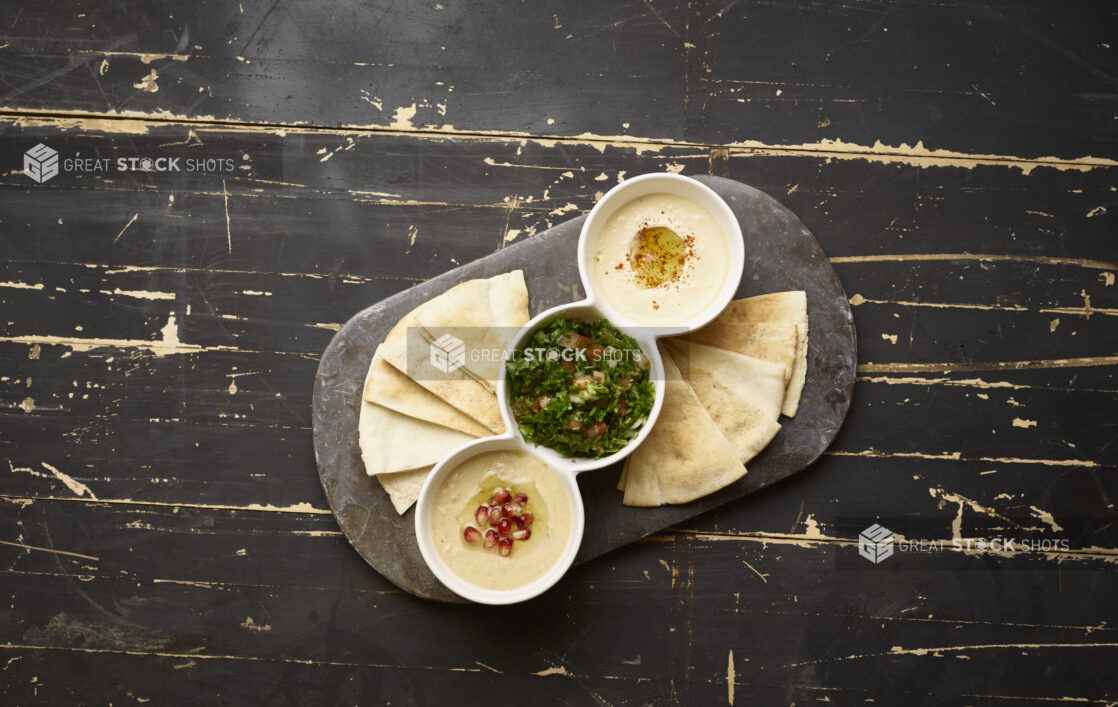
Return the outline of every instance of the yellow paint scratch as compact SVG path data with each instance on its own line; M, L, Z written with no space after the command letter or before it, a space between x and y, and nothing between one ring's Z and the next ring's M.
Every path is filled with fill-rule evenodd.
M185 54L163 53L149 53L118 51L105 51L95 50L88 53L93 53L108 57L113 56L117 56L138 58L145 65L150 64L154 61L166 59L181 62L185 62L191 57Z
M968 650L999 649L1034 649L1057 648L1061 649L1070 648L1109 648L1118 647L1118 643L1006 643L1002 644L979 644L922 648L904 648L900 646L891 647L889 654L894 655L913 655L918 656L931 655Z
M155 69L151 69L148 75L144 76L137 82L133 84L133 87L151 93L157 92L159 88L157 84L158 73Z
M222 190L224 205L224 212L227 235L227 253L231 255L231 225L229 213L229 195L226 186L226 182L223 178L222 183Z
M866 304L887 305L906 307L921 307L925 308L1023 312L1032 311L1043 313L1082 315L1089 318L1093 314L1100 314L1118 316L1118 308L1097 308L1091 306L1090 298L1084 291L1082 295L1085 303L1080 307L1046 307L1034 308L1021 305L981 304L903 300L869 299L860 294L856 294L849 299L852 306L858 306Z
M1105 269L1118 267L1117 263L1087 259L1020 255L954 253L930 254L898 254L851 256L839 256L828 259L833 263L853 263L945 261L1013 262L1024 262L1048 265L1070 265L1093 269Z
M139 290L123 290L119 288L115 288L112 290L98 290L102 294L129 297L138 299L155 300L175 300L175 294L170 292Z
M937 363L864 363L857 366L858 373L915 372L983 371L1010 370L1030 370L1034 369L1109 366L1118 364L1118 355L1107 356L1023 361Z
M407 131L411 131L415 129L411 121L415 116L418 110L417 103L411 105L406 107L402 106L395 109L392 117L392 121L389 127L396 130Z
M747 561L743 559L743 564L756 574L763 582L767 584L767 573L762 573Z
M487 138L504 141L519 139L547 146L566 144L581 144L603 152L607 148L629 148L638 154L657 153L670 148L694 148L704 151L694 156L706 160L712 147L733 148L732 154L749 155L800 155L832 160L862 160L887 164L904 164L916 167L957 167L970 169L979 166L1009 167L1028 174L1038 167L1081 171L1118 166L1118 160L1089 156L1071 159L1044 156L1031 158L1009 155L966 153L942 149L929 150L919 141L914 147L904 143L894 147L875 142L871 147L835 140L826 140L795 145L770 145L755 140L723 145L712 145L674 140L588 133L559 138L540 136L521 131L459 130L452 125L425 126L418 128L411 122L420 106L414 104L395 109L391 124L348 124L341 126L339 132L403 133L436 139L458 135L472 139ZM159 123L179 122L193 126L199 123L214 123L213 130L272 134L282 136L291 132L311 132L321 136L322 130L297 123L280 126L257 126L221 120L212 115L189 116L165 110L144 111L111 109L94 115L84 111L56 110L61 117L20 117L15 119L16 125L72 127L76 129L143 133Z
M10 546L18 547L29 550L44 552L78 558L93 561L99 561L98 557L51 548L29 545L17 542L0 540L0 544Z
M1053 532L1059 532L1064 529L1056 522L1052 513L1041 509L1035 506L1030 505L1030 511L1032 515L1042 522L1048 525Z
M150 351L157 357L169 355L211 351L237 351L236 347L226 346L203 346L181 342L179 339L175 313L170 311L167 324L160 330L161 338L154 340L64 337L48 335L0 336L0 342L22 343L37 345L53 345L64 346L76 352L83 352L101 348L133 348Z
M1118 166L1118 160L1086 156L1076 159L1066 159L1050 156L1027 158L1003 155L959 152L945 149L929 149L924 147L922 141L910 146L906 142L896 146L886 145L877 140L871 147L845 142L839 139L825 139L814 143L780 146L769 145L756 141L746 141L732 144L731 154L739 153L770 154L786 151L832 159L861 160L882 164L901 164L920 168L935 167L955 167L969 169L981 166L998 166L1019 169L1024 175L1028 175L1039 166L1050 167L1061 171L1068 170L1087 171L1094 168Z
M44 462L40 462L42 466L52 473L58 479L77 495L82 496L88 494L89 498L96 500L94 493L84 484L63 473L55 467Z
M977 461L998 463L1035 464L1051 466L1063 466L1093 468L1099 466L1096 462L1090 460L1068 459L1048 459L1005 457L963 457L960 452L945 452L938 454L915 452L884 452L872 448L856 452L850 451L827 450L824 454L830 456L848 456L882 458L912 458L930 460L963 461Z
M268 624L259 624L255 623L252 617L247 617L240 625L241 627L252 631L261 632L267 632L272 630L272 627Z
M733 650L730 648L728 655L728 662L726 675L728 704L732 707L734 703L734 688L735 672Z
M113 243L116 243L119 239L130 226L137 220L138 216L138 212L133 214L133 215L120 231L113 239Z

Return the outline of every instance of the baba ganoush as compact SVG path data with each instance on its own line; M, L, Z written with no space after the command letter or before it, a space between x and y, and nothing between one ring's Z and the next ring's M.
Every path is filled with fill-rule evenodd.
M654 325L687 323L706 310L717 298L727 277L731 256L725 233L711 213L692 199L669 193L653 193L633 199L617 208L590 237L590 260L592 284L611 306L635 322Z
M539 458L527 452L508 450L484 452L466 460L449 472L437 489L432 503L430 526L434 547L447 568L465 582L489 590L510 590L528 585L541 577L560 560L570 540L571 528L571 510L567 495L554 472Z

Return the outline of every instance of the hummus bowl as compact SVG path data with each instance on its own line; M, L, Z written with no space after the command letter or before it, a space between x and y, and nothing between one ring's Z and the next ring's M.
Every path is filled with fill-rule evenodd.
M724 309L739 288L744 262L744 248L739 224L726 203L710 189L692 178L671 174L648 174L623 182L608 192L591 211L579 235L578 266L587 299L546 310L529 321L514 337L505 355L516 353L531 335L557 317L587 322L603 319L634 340L648 360L648 374L656 389L650 413L636 434L620 450L598 457L571 457L529 441L521 434L509 398L507 367L500 366L496 395L506 430L504 434L468 442L442 459L428 475L416 504L415 532L422 557L437 578L452 591L466 599L485 604L510 604L533 598L554 585L574 562L586 522L576 475L621 461L635 450L650 433L664 403L664 365L656 342L662 337L688 333L708 323ZM460 531L452 538L445 518L468 518L478 497L487 496L476 487L467 492L456 472L476 475L479 457L493 453L521 454L524 466L535 467L535 491L544 497L528 501L546 506L550 518L547 540L552 552L511 550L498 559L524 571L508 573L491 565L497 555L475 557L488 565L492 572L463 570L462 557L482 550L469 547ZM649 229L660 228L680 238L653 256L676 267L674 279L661 283L638 283L631 277L621 278L627 268L637 272L638 264L622 251L631 245L634 258ZM497 587L492 580L495 573L506 579ZM455 494L439 493L455 483ZM565 515L554 511L565 506L570 511ZM486 532L487 524L478 522L479 531ZM682 243L685 250L670 250ZM625 288L634 289L630 299Z

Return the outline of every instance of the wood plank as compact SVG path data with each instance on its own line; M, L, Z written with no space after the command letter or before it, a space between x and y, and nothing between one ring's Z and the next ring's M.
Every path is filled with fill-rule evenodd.
M879 156L874 154L755 150L718 151L627 142L595 142L346 133L271 132L129 122L1 120L18 153L43 140L67 158L95 143L100 151L216 159L249 154L252 169L233 178L214 173L63 173L41 186L15 171L0 175L0 188L13 191L27 207L1 236L8 260L56 261L63 251L72 262L354 276L382 273L415 278L429 277L538 232L590 209L597 197L624 177L651 171L713 172L748 183L780 199L808 225L831 257L985 254L1018 257L1024 262L1087 261L1106 271L1116 261L1110 240L1116 207L1107 167L1058 168L1022 163Z
M24 9L0 38L6 87L1 104L7 110L74 111L187 117L198 120L437 130L459 132L494 131L548 135L625 135L717 145L751 141L771 145L815 144L836 139L864 147L923 143L930 148L1023 157L1107 157L1115 137L1107 97L1113 90L1114 61L1109 49L1112 8L1084 0L1054 6L1044 2L964 4L797 2L738 3L722 0L684 6L635 2L574 8L560 2L492 8L480 2L440 4L402 11L356 7L329 16L314 6L232 6L204 1L169 12L137 5L125 13L48 4Z
M931 671L944 679L933 686L937 695L1031 695L1035 697L1113 697L1105 671L1089 670L1113 660L1116 641L1106 603L1063 601L1069 592L1085 595L1108 592L1114 572L1083 571L1022 558L929 554L878 567L864 562L836 571L836 562L857 552L854 543L730 540L683 533L654 539L577 569L554 590L529 606L469 609L428 604L405 595L363 592L374 573L332 554L339 541L304 535L290 538L252 531L264 514L180 516L176 531L144 527L144 518L125 536L85 517L67 518L71 509L36 505L18 510L51 530L56 545L101 526L107 546L91 577L70 558L4 548L9 565L4 577L11 604L0 615L11 661L8 690L66 690L67 680L30 680L43 665L151 666L152 674L173 680L175 665L191 680L221 680L232 662L254 673L282 664L286 671L339 669L384 681L390 691L425 674L433 690L460 683L448 674L482 675L497 671L533 694L545 690L581 702L590 692L611 703L636 690L645 699L672 694L685 703L725 699L730 650L734 652L734 684L747 695L795 685L792 695L831 690L895 701L925 694L915 677ZM287 578L283 587L190 581L237 563L254 563L269 576ZM163 687L131 672L108 675L93 671L84 685L93 690L131 689L141 696ZM182 581L160 581L157 565L180 567ZM580 627L579 641L551 642L573 625ZM407 634L422 639L386 643L382 637ZM46 563L55 563L54 573L28 574ZM118 512L87 504L88 513ZM954 588L943 590L943 575L952 576ZM1022 578L1021 582L1003 582L1006 571ZM312 577L327 586L298 584ZM199 564L191 559L208 553L212 558Z

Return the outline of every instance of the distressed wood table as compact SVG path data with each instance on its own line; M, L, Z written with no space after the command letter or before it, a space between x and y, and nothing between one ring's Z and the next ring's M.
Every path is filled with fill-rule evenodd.
M9 3L0 19L0 454L6 467L0 487L0 702L7 704L464 704L498 690L524 704L1097 703L1118 701L1118 513L1118 238L1115 7L1105 2L760 2L268 3ZM342 322L369 304L590 210L597 196L629 175L660 171L728 176L768 192L796 213L820 241L849 293L859 337L857 382L848 422L815 466L770 488L577 568L544 597L504 609L436 604L404 594L365 565L338 530L320 488L310 441L311 391L318 356ZM894 554L875 564L859 556L859 533L877 522L893 533Z

